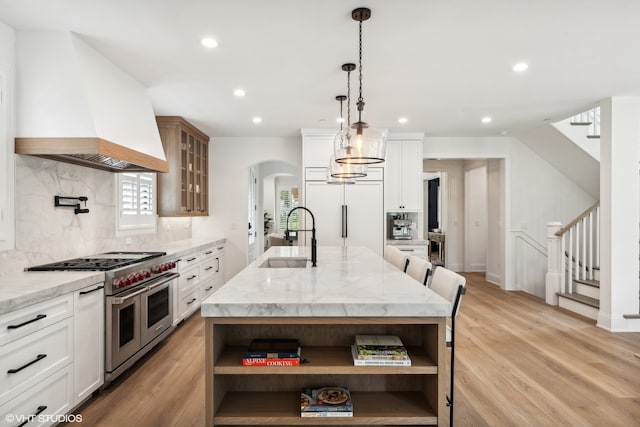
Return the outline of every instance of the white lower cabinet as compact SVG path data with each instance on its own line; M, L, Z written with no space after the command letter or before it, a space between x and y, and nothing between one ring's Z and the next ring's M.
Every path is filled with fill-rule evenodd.
M0 322L3 332L0 336L0 426L48 426L65 421L64 415L77 406L104 383L104 287L102 283L96 283L83 289L8 313L0 315Z
M175 254L181 259L178 263L178 271L180 275L174 294L174 325L193 314L199 308L202 301L224 284L224 245L210 245L198 252L186 255Z
M25 392L18 395L0 407L0 426L49 426L65 420L64 414L68 413L74 407L73 376L73 365L67 365L29 389Z
M72 362L73 358L73 318L68 318L0 347L0 404L3 404L18 394L25 391L53 373Z
M104 309L105 305L104 296L104 285L98 284L74 292L74 404L78 404L88 397L104 383Z

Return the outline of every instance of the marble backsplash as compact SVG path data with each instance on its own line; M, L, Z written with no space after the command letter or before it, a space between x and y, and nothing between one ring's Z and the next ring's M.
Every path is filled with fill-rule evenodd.
M116 212L115 173L30 156L16 155L15 172L15 250L0 251L0 275L21 271L26 267L71 258L90 255L107 251L152 250L157 246L160 251L163 243L192 238L191 218L158 218L157 233L116 237ZM89 213L76 215L72 208L53 207L55 195L73 197L88 196L87 206Z

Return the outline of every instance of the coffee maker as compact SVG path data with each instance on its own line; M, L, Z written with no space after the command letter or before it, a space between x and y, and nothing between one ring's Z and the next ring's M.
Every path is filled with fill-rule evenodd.
M409 240L412 238L410 234L410 228L412 221L408 219L407 213L401 214L393 215L392 220L391 228L392 232L392 239L401 240Z

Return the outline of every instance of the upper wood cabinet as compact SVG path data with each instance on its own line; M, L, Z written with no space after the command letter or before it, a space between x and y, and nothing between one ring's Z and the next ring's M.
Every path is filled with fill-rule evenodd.
M158 174L158 216L208 216L208 151L209 137L181 117L173 116L158 116L156 119L160 135L169 166L169 173Z

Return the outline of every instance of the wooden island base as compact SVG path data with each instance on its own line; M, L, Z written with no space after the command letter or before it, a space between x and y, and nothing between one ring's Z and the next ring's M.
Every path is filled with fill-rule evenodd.
M445 425L448 412L445 404L446 384L445 345L445 317L299 317L206 317L206 423L207 427L229 425L281 426L292 425ZM353 366L350 347L356 334L398 335L407 348L412 362L410 367ZM257 338L297 338L301 341L302 355L309 362L296 367L266 367L242 366L241 356L251 340ZM317 387L321 386L343 386L349 388L354 406L353 417L305 418L300 417L300 390L304 387Z

